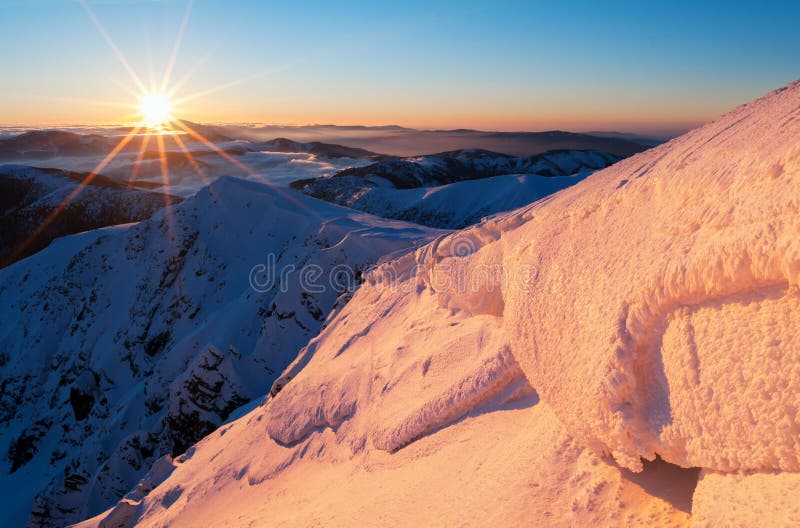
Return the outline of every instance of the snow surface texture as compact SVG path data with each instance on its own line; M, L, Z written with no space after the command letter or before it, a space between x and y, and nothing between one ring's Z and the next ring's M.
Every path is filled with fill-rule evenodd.
M0 271L2 392L0 399L0 445L8 461L3 467L4 511L9 521L21 524L38 492L33 519L53 526L95 514L112 504L138 481L154 459L166 453L177 455L222 423L239 406L264 395L273 380L321 327L347 285L345 278L337 283L326 282L329 272L344 264L356 275L382 256L426 242L438 231L366 215L306 197L294 191L225 177L180 204L159 213L147 221L58 239L49 248ZM303 286L301 270L316 266L322 276L313 290ZM274 276L259 278L256 290L251 285L251 272L257 264L274 268Z
M520 212L499 223L505 248L503 261L510 273L522 263L536 265L528 287L504 290L504 317L513 350L525 374L571 432L600 451L610 451L621 464L637 470L641 457L651 459L656 453L669 462L724 471L751 470L800 470L798 395L800 391L800 344L797 285L800 278L800 228L798 180L800 176L800 83L796 83L728 113L715 122L611 168L543 204ZM517 223L518 229L503 228Z
M721 526L730 527L777 526L800 526L800 474L794 473L725 474L708 471L704 471L701 475L693 498L692 526L698 528L708 528Z
M282 374L263 406L204 439L176 462L173 473L148 495L123 506L125 522L144 526L265 523L305 525L402 524L686 525L697 471L677 467L704 467L695 502L698 523L719 526L731 520L718 506L737 503L758 515L754 496L774 500L755 524L795 525L800 367L798 328L800 161L800 85L797 81L668 144L622 162L536 204L437 240L368 274L366 284ZM84 524L98 525L103 515Z

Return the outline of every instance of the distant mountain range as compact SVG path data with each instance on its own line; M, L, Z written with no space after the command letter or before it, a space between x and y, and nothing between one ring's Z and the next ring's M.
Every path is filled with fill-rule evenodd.
M479 222L484 218L530 204L577 183L591 173L589 171L570 176L549 177L533 174L505 175L459 182L433 187L422 187L410 189L399 189L383 187L370 188L357 193L349 203L349 207L383 217L407 221L438 228L459 229Z
M466 149L479 149L500 152L515 156L530 156L552 150L596 150L626 157L645 150L659 141L635 135L615 132L579 133L560 131L532 132L498 132L463 129L455 130L419 130L393 126L378 127L322 125L304 126L280 126L206 125L184 122L214 143L226 143L239 140L250 142L250 147L257 148L262 144L277 151L299 152L297 145L310 145L304 148L327 150L335 156L362 157L380 153L393 156L411 156ZM0 139L0 161L16 161L105 154L116 145L122 135L130 131L130 127L118 127L109 129L81 128L58 130L34 130ZM141 136L128 143L124 151L137 152L141 146ZM184 141L190 144L198 143L192 138L184 135ZM155 141L147 148L156 151Z
M34 130L0 140L0 161L28 159L43 159L57 157L88 156L110 151L113 146L111 138L96 134L89 134L85 135L67 131L51 130Z
M600 133L596 134L559 131L527 132L501 132L464 129L450 130L419 130L395 126L376 127L321 125L297 126L278 126L274 125L244 126L229 125L222 128L233 134L257 140L282 137L301 142L322 141L398 156L409 156L464 149L480 149L501 152L516 156L529 156L552 150L597 150L625 157L635 154L653 146L653 140L635 135Z
M643 145L652 147L664 143L673 137L658 137L624 132L610 131L588 131L586 134L598 137L613 138L622 139Z

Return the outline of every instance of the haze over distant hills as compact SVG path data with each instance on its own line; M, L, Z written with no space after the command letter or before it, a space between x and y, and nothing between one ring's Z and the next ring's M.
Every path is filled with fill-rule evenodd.
M483 131L466 129L446 130L421 130L391 125L374 127L361 126L311 125L300 126L270 125L239 126L230 125L225 128L239 128L242 134L263 139L282 137L299 141L325 141L397 156L423 155L462 149L483 149L516 156L531 156L550 150L572 149L602 151L624 157L640 152L653 145L653 138L642 138L633 134L620 134L616 136L608 133L588 134L562 131L514 132Z
M270 141L280 138L304 143L317 142L333 144L387 155L402 156L424 155L463 149L483 149L515 156L531 156L550 150L593 150L607 152L624 158L662 142L664 138L653 138L622 132L596 132L582 133L563 131L529 131L507 132L463 129L451 130L422 130L397 126L283 125L241 124L198 125L187 121L193 128L214 141L245 139L255 142ZM9 159L9 149L16 149L22 146L31 148L28 143L43 132L36 131L22 137L12 137L29 130L10 127L0 130L0 158ZM76 126L54 129L62 132L71 132L99 136L123 133L130 128L112 127L85 127ZM71 152L79 152L86 148L70 144ZM138 142L132 142L128 150L138 149ZM65 143L69 138L65 135L58 140ZM53 137L54 130L47 133Z

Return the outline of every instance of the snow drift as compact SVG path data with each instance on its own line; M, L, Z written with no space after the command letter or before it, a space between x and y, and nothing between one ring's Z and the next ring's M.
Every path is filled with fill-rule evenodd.
M435 241L371 272L355 296L279 377L266 404L203 440L174 462L171 474L148 495L135 497L108 513L128 525L151 526L233 522L345 525L354 523L513 524L536 522L547 525L684 525L695 507L698 523L728 523L708 505L736 501L747 489L769 488L761 495L778 499L759 521L789 524L797 515L790 497L797 488L800 375L799 307L800 253L800 81L772 93L674 141L614 165L545 200ZM695 505L674 490L692 493L697 471L678 467L703 467Z

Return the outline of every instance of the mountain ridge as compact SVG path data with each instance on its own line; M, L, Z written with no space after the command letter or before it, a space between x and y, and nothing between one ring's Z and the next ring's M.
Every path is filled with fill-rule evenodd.
M223 422L236 408L263 395L273 380L309 338L316 334L339 299L360 281L360 273L384 255L410 249L439 232L410 224L376 218L312 199L291 190L224 176L193 196L141 222L61 238L43 250L0 271L0 298L4 298L0 342L3 353L0 445L6 454L2 469L16 488L16 499L4 506L8 518L19 520L36 496L30 521L59 526L102 511L134 485L153 461L165 454L177 455ZM328 274L350 269L350 276L330 278L341 286L309 289L302 287L310 280L328 281Z
M207 437L169 465L169 474L147 482L147 490L79 526L87 528L108 519L144 527L227 521L342 525L351 523L520 524L536 518L549 525L715 525L781 523L800 514L794 495L800 487L800 456L795 439L799 418L791 410L800 388L798 321L800 262L798 242L800 80L729 112L714 122L642 154L628 158L545 200L446 235L369 272L365 283L287 368L261 406Z
M181 202L180 198L162 193L151 192L140 188L132 189L108 177L98 174L90 178L89 174L57 169L39 168L20 165L0 165L0 240L0 265L5 266L34 253L45 247L53 240L61 236L103 227L137 221L147 218L167 204ZM52 215L58 213L58 222L51 222ZM84 183L88 182L78 194L72 196Z

